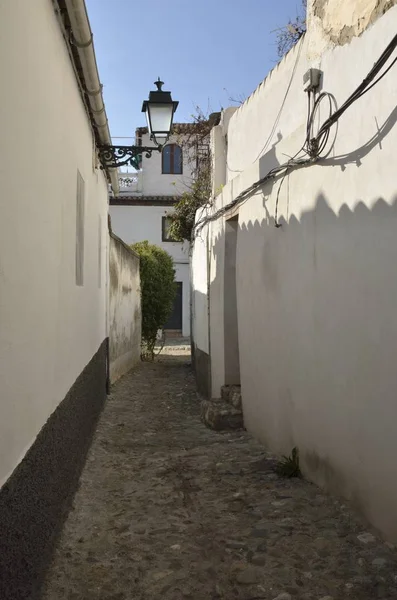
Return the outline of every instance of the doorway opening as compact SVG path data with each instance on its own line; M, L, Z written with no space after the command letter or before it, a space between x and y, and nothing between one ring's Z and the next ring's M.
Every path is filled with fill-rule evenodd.
M238 215L226 221L225 226L225 249L224 272L224 348L225 370L225 385L240 385L240 367L239 350L238 327L237 294L236 269L238 225Z
M173 307L172 312L167 322L164 327L164 330L168 333L177 336L182 336L183 312L183 304L182 300L183 288L183 282L176 282L176 293Z

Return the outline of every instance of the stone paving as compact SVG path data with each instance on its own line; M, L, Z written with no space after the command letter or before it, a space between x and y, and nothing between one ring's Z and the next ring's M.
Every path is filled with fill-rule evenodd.
M343 503L322 493L317 487L303 480L281 478L274 473L275 459L244 431L217 433L206 428L200 421L200 410L186 346L181 349L174 345L153 364L143 363L115 385L101 418L74 503L74 509L67 520L43 594L43 600L207 600L226 599L257 600L397 600L397 554L394 547L381 541L369 527Z

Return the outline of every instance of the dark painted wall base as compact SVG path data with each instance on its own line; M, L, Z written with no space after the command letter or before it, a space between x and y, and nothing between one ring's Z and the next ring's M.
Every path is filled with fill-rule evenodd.
M195 364L195 350L196 346L195 345L192 336L190 345L191 349L191 359L192 369L195 374L196 365Z
M194 344L194 350L192 353L192 361L194 364L194 370L196 378L197 389L200 395L205 398L210 399L211 395L211 374L210 359L209 355L201 350Z
M97 421L106 397L106 340L100 348L40 432L34 444L0 492L0 600L37 600L40 596L40 589L48 566L51 561L56 541L71 506Z

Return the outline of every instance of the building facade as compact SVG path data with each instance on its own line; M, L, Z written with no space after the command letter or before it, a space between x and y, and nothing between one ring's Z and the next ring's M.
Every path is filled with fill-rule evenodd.
M84 0L4 0L0 7L0 71L3 87L0 111L0 191L2 200L0 210L0 501L0 596L3 600L36 599L60 529L71 504L96 422L106 397L108 365L109 243L108 220L108 186L118 193L117 172L101 170L97 152L97 145L111 143ZM23 179L20 171L23 158Z
M177 124L178 134L174 133L161 153L155 151L149 159L143 154L141 162L141 170L136 172L119 172L120 194L110 198L110 214L113 231L127 244L146 240L161 247L171 255L174 261L177 292L172 315L165 325L166 330L188 337L190 333L190 287L189 264L189 242L177 242L171 238L168 231L170 221L169 216L180 196L191 188L194 166L192 154L186 150L184 142L190 131L194 130L194 124ZM146 128L139 128L136 133L137 143L144 146L153 146Z
M395 175L397 66L392 64L397 54L397 6L392 2L346 0L341 18L340 1L308 1L308 32L236 111L224 111L221 122L212 132L214 181L219 190L211 204L198 212L192 260L192 309L196 372L201 387L211 398L219 398L223 384L241 385L245 427L276 453L288 454L298 446L303 474L338 495L346 496L390 541L397 541L397 483L394 477L397 440L395 433L397 376L394 361L397 351L397 294L396 261L397 191ZM308 128L307 86L309 69L319 69L323 75L313 98L321 98ZM326 123L321 143L314 143ZM369 87L362 98L362 82ZM336 120L329 122L330 109Z

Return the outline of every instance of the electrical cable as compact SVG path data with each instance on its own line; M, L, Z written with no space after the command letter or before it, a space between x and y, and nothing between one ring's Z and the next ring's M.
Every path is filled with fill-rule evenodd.
M376 62L367 76L351 95L335 113L328 119L324 122L320 130L315 138L317 142L322 136L340 117L347 109L354 102L367 92L382 79L395 63L397 59L395 59L386 71L370 86L369 85L385 64L393 52L397 45L397 34L389 44L381 56Z
M264 145L252 163L256 162L263 154L267 148L273 137L277 126L279 122L283 109L291 87L295 74L299 61L302 49L302 43L300 43L299 47L293 68L291 76L278 112L269 135ZM241 173L243 170L231 169L228 164L226 160L226 166L230 172L234 172Z
M275 130L278 124L287 98L292 84L297 67L301 53L302 47L302 43L300 43L298 51L297 56L295 61L290 79L286 90L279 110L274 123L271 131L263 147L260 151L256 158L251 162L255 162L264 152L267 148L270 142L273 137Z
M278 208L280 193L284 182L290 171L290 168L301 152L308 154L307 149L311 137L313 117L316 105L316 101L319 105L320 96L314 103L312 110L311 105L312 93L310 90L307 95L307 104L308 108L306 126L306 136L305 141L303 145L293 157L291 157L285 173L282 177L277 193L275 207L275 227L278 228L281 226L278 222ZM314 93L313 96L314 99Z
M291 169L301 168L314 163L320 158L328 143L331 128L349 107L377 84L390 70L397 61L397 56L384 72L376 80L375 78L384 66L397 46L397 34L391 41L362 82L342 105L339 109L332 113L332 95L327 92L320 94L311 108L311 97L308 93L308 117L306 127L306 137L302 148L288 161L272 169L264 176L238 195L235 199L214 213L199 220L192 229L192 237L209 222L215 220L245 200L255 190L282 173L283 177L278 191L276 203L275 220L276 227L280 226L277 220L278 199L283 181ZM320 104L327 96L330 103L330 114L319 130L315 137L311 137L314 117ZM297 158L303 150L309 158Z
M385 71L380 75L378 79L369 86L360 96L361 97L376 85L387 73L397 61L397 57L396 57Z
M315 101L307 125L307 133L305 147L305 152L310 156L320 158L327 145L330 133L330 128L324 133L318 141L314 142L316 138L313 133L314 121L317 112L321 103L324 99L328 99L329 105L329 115L328 119L330 119L333 113L332 110L332 104L333 96L327 92L322 92Z

